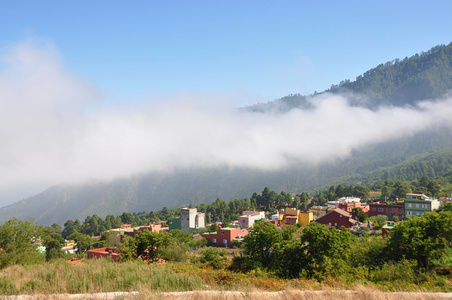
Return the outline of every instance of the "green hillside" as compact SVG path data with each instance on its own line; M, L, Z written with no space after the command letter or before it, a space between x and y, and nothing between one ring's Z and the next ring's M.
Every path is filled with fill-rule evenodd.
M355 81L346 80L337 85L333 85L329 91L335 93L347 90L368 95L372 98L371 105L386 104L396 105L411 104L420 100L438 98L445 94L448 90L452 88L452 42L448 46L442 45L434 47L428 51L420 54L416 54L410 57L406 57L402 60L398 59L381 64L374 68L357 77Z
M226 200L249 197L255 192L262 191L266 186L275 191L300 192L314 192L333 184L354 184L361 182L368 184L386 179L399 180L411 180L426 175L433 177L440 176L450 170L452 158L452 135L450 130L445 129L441 131L425 132L384 143L369 145L353 152L347 159L336 160L314 166L306 164L295 163L289 168L275 172L265 172L253 169L231 169L225 168L177 170L172 173L154 173L108 182L98 182L81 185L61 185L52 187L39 194L0 209L0 222L16 217L21 219L31 217L40 223L47 225L64 222L69 219L84 219L86 216L96 214L102 217L128 212L159 210L163 207L174 208L191 204L210 203L219 198ZM424 99L440 96L452 87L452 43L447 46L437 46L425 53L418 54L411 57L382 64L358 77L355 81L345 81L326 92L340 93L350 91L368 95L368 102L360 102L360 97L356 97L356 105L365 105L370 107L380 104L405 105ZM283 112L295 107L310 108L310 103L305 96L294 94L270 103L258 104L245 109L258 112L271 109Z
M363 183L368 185L388 179L394 180L411 180L426 175L433 177L440 176L452 169L452 136L446 132L426 133L369 148L355 153L346 160L327 163L317 166L298 165L278 172L262 172L254 170L202 169L176 172L171 174L153 174L109 182L100 182L83 185L65 185L55 186L37 195L0 209L1 222L14 217L22 218L33 217L36 221L45 225L64 222L69 219L77 219L84 220L86 216L96 214L103 218L107 215L117 215L123 212L135 212L159 210L163 207L174 208L191 204L210 203L219 198L227 201L237 198L249 198L255 192L261 191L267 186L273 190L299 193L304 191L311 193L324 189L330 185Z
M333 84L330 89L323 92L339 94L347 93L349 101L353 105L375 108L380 105L388 105L401 106L407 104L414 104L418 101L437 98L446 94L452 87L452 42L448 45L440 45L432 48L428 51L408 57L383 63L359 76L353 82L349 79L344 80L338 84ZM285 112L296 107L306 109L311 108L312 104L307 100L311 97L295 93L267 103L259 103L246 108L252 111L261 112L269 110L276 110ZM355 94L349 96L349 91Z

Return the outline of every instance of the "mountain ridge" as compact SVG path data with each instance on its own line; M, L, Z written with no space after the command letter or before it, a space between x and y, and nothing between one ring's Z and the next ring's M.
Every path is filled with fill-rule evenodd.
M348 183L378 175L371 175L382 168L390 168L411 160L421 159L423 153L439 154L443 160L450 162L451 151L447 151L452 145L452 133L447 129L430 132L422 132L412 136L370 146L354 151L349 157L338 161L325 162L316 166L298 163L280 171L265 172L256 169L234 168L214 168L182 169L169 173L152 173L106 182L99 181L83 185L62 185L54 186L38 194L14 203L0 209L0 223L13 217L22 218L32 217L39 223L47 225L64 222L69 219L82 219L89 215L97 214L102 217L110 214L115 215L125 212L157 210L165 206L171 208L192 204L209 203L218 198L231 199L248 197L267 186L273 190L282 190L288 192L316 191L332 183ZM447 46L438 46L423 54L402 60L395 60L390 64L382 64L358 77L355 81L345 81L324 92L333 94L354 93L365 95L366 102L359 97L350 97L351 104L373 109L379 105L389 103L396 106L413 105L434 95L444 95L452 86L452 43ZM283 113L295 108L312 109L312 96L304 96L293 94L266 104L258 104L244 108L252 112L260 113L272 110ZM404 92L403 101L394 101L393 96ZM400 74L390 77L392 70L399 70ZM409 96L418 93L421 88L423 92L416 97ZM424 69L419 71L417 65L422 65ZM428 79L428 84L419 84ZM416 72L410 75L403 72ZM368 85L366 90L363 81Z

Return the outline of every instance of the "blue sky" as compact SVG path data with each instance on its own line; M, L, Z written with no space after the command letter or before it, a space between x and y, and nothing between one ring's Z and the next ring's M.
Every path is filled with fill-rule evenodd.
M0 14L0 48L5 49L31 37L36 44L52 44L59 52L66 68L98 85L109 101L130 102L165 98L188 92L193 93L224 94L238 97L237 105L273 100L291 93L308 94L326 89L342 80L354 78L380 63L426 51L437 44L449 44L452 40L451 1L130 1L19 1L4 2Z
M92 180L109 180L151 172L164 172L186 168L212 168L221 167L278 170L297 162L317 163L347 158L356 150L433 128L437 123L452 129L452 98L426 103L413 108L384 107L374 111L349 106L345 96L320 95L315 98L313 111L294 110L282 115L269 113L257 114L235 109L241 106L270 101L294 93L308 94L323 91L345 79L352 79L381 63L427 51L438 44L449 44L452 40L452 1L60 1L16 1L4 1L0 8L0 183L0 206L40 192L57 183L83 183ZM411 122L413 117L424 122Z

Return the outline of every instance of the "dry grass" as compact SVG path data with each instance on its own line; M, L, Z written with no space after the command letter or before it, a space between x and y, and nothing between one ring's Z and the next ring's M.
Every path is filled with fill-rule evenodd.
M444 287L432 282L424 286L419 286L406 280L402 282L394 281L378 285L356 277L349 283L341 277L328 277L322 282L306 279L285 280L263 271L257 270L247 273L236 273L223 269L216 270L204 265L184 264L170 264L158 266L151 266L138 262L128 262L119 264L104 260L89 260L77 265L61 262L29 266L11 266L1 271L0 270L0 299L166 299L254 299L258 300L275 299L376 299L394 299L398 300L411 299L452 299L452 294L434 293L418 293L430 291L449 291L451 284L451 277L444 277ZM2 295L30 295L29 298L22 296L1 296ZM112 294L112 292L128 292L128 294ZM178 290L181 293L171 293ZM387 293L390 291L398 293Z

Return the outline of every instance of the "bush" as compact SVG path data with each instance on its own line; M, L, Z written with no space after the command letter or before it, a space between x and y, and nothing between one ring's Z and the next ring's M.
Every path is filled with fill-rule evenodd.
M224 252L219 250L218 249L213 247L208 247L210 248L205 249L202 254L199 261L204 264L210 265L211 266L215 269L219 269L225 267L226 261L224 257Z
M256 261L247 256L240 255L238 256L234 256L232 260L232 264L227 268L230 270L236 272L248 273L250 271L258 269L261 265Z

